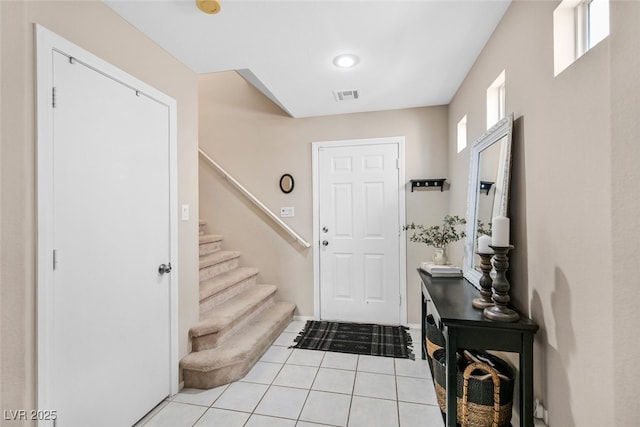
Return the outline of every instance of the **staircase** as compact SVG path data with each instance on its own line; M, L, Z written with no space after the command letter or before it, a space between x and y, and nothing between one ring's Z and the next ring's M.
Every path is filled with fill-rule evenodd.
M190 329L189 335L192 343L192 353L184 357L180 363L186 388L196 388L207 389L234 381L243 377L292 320L295 305L287 302L275 302L276 285L256 284L258 269L247 267L239 267L240 252L222 249L222 235L205 234L206 223L200 221L200 299L199 308L200 322Z

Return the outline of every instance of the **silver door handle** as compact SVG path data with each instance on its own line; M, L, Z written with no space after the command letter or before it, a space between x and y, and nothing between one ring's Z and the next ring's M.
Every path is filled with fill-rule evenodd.
M322 245L326 247L327 245L328 247L329 242L326 240L325 239L322 243Z
M159 274L161 274L161 275L170 273L172 269L171 263L167 264L169 265L163 264L161 264L158 269Z

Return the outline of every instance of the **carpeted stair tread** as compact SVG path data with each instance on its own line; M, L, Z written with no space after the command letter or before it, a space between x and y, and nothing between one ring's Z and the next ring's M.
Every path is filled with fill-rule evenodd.
M203 232L199 237L199 256L202 257L222 250L223 236L216 234L207 234Z
M199 268L201 269L240 257L241 252L235 251L225 251L221 250L204 256L201 256L199 262Z
M254 310L259 305L275 294L277 287L273 285L255 285L216 307L214 311L206 318L190 329L190 337L195 338L210 334L216 333L232 326L232 324Z
M223 250L223 236L207 232L206 220L199 220L199 313L202 320L189 331L193 351L180 361L185 387L208 389L240 379L248 372L292 320L296 305L288 302L275 302L276 287L272 285L257 285L258 268L239 267L241 253L237 251Z
M220 368L242 363L247 363L246 370L242 369L245 373L262 354L268 349L276 335L286 328L285 318L292 318L295 305L288 302L278 302L266 309L249 322L246 327L236 333L220 346L213 349L190 353L181 360L180 367L185 370L207 373ZM209 388L215 385L194 384L194 381L185 381L185 387ZM235 380L239 378L230 378L222 384ZM189 378L193 374L189 373Z
M202 244L216 242L222 241L223 240L223 236L222 235L214 234L204 234L199 236L199 243Z
M237 268L214 277L200 282L200 289L199 294L200 302L227 289L238 283L257 275L259 271L257 268L247 267L239 267Z

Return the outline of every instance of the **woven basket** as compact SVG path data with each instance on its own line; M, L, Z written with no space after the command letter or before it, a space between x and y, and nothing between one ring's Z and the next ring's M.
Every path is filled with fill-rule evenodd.
M495 368L484 362L468 364L466 360L458 355L457 380L457 422L464 427L509 427L512 414L514 379L513 369L502 359L484 352L473 352L493 364ZM443 349L435 351L433 360L434 378L437 400L441 410L446 413L446 351Z
M427 359L432 376L432 378L434 374L433 367L433 355L436 351L444 348L445 344L445 340L444 336L440 330L435 323L435 321L432 315L428 315L426 319L426 336L425 341L427 353Z
M440 330L435 323L435 321L432 315L428 315L426 321L426 343L427 353L429 357L433 357L433 354L438 350L444 348L445 344L445 340L444 336Z

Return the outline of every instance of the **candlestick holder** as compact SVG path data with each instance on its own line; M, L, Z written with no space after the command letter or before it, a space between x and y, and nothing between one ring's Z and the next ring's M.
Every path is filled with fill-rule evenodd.
M482 276L479 280L479 284L481 288L479 298L475 298L472 302L473 308L482 309L495 305L492 299L492 283L493 281L490 275L492 269L491 260L494 254L477 252L481 259L480 268L482 272Z
M510 300L509 291L510 285L506 278L506 272L509 266L508 253L514 246L490 246L494 251L493 265L496 271L496 277L492 284L493 292L492 298L494 305L484 309L484 316L492 320L506 322L514 322L519 319L519 315L507 306Z

